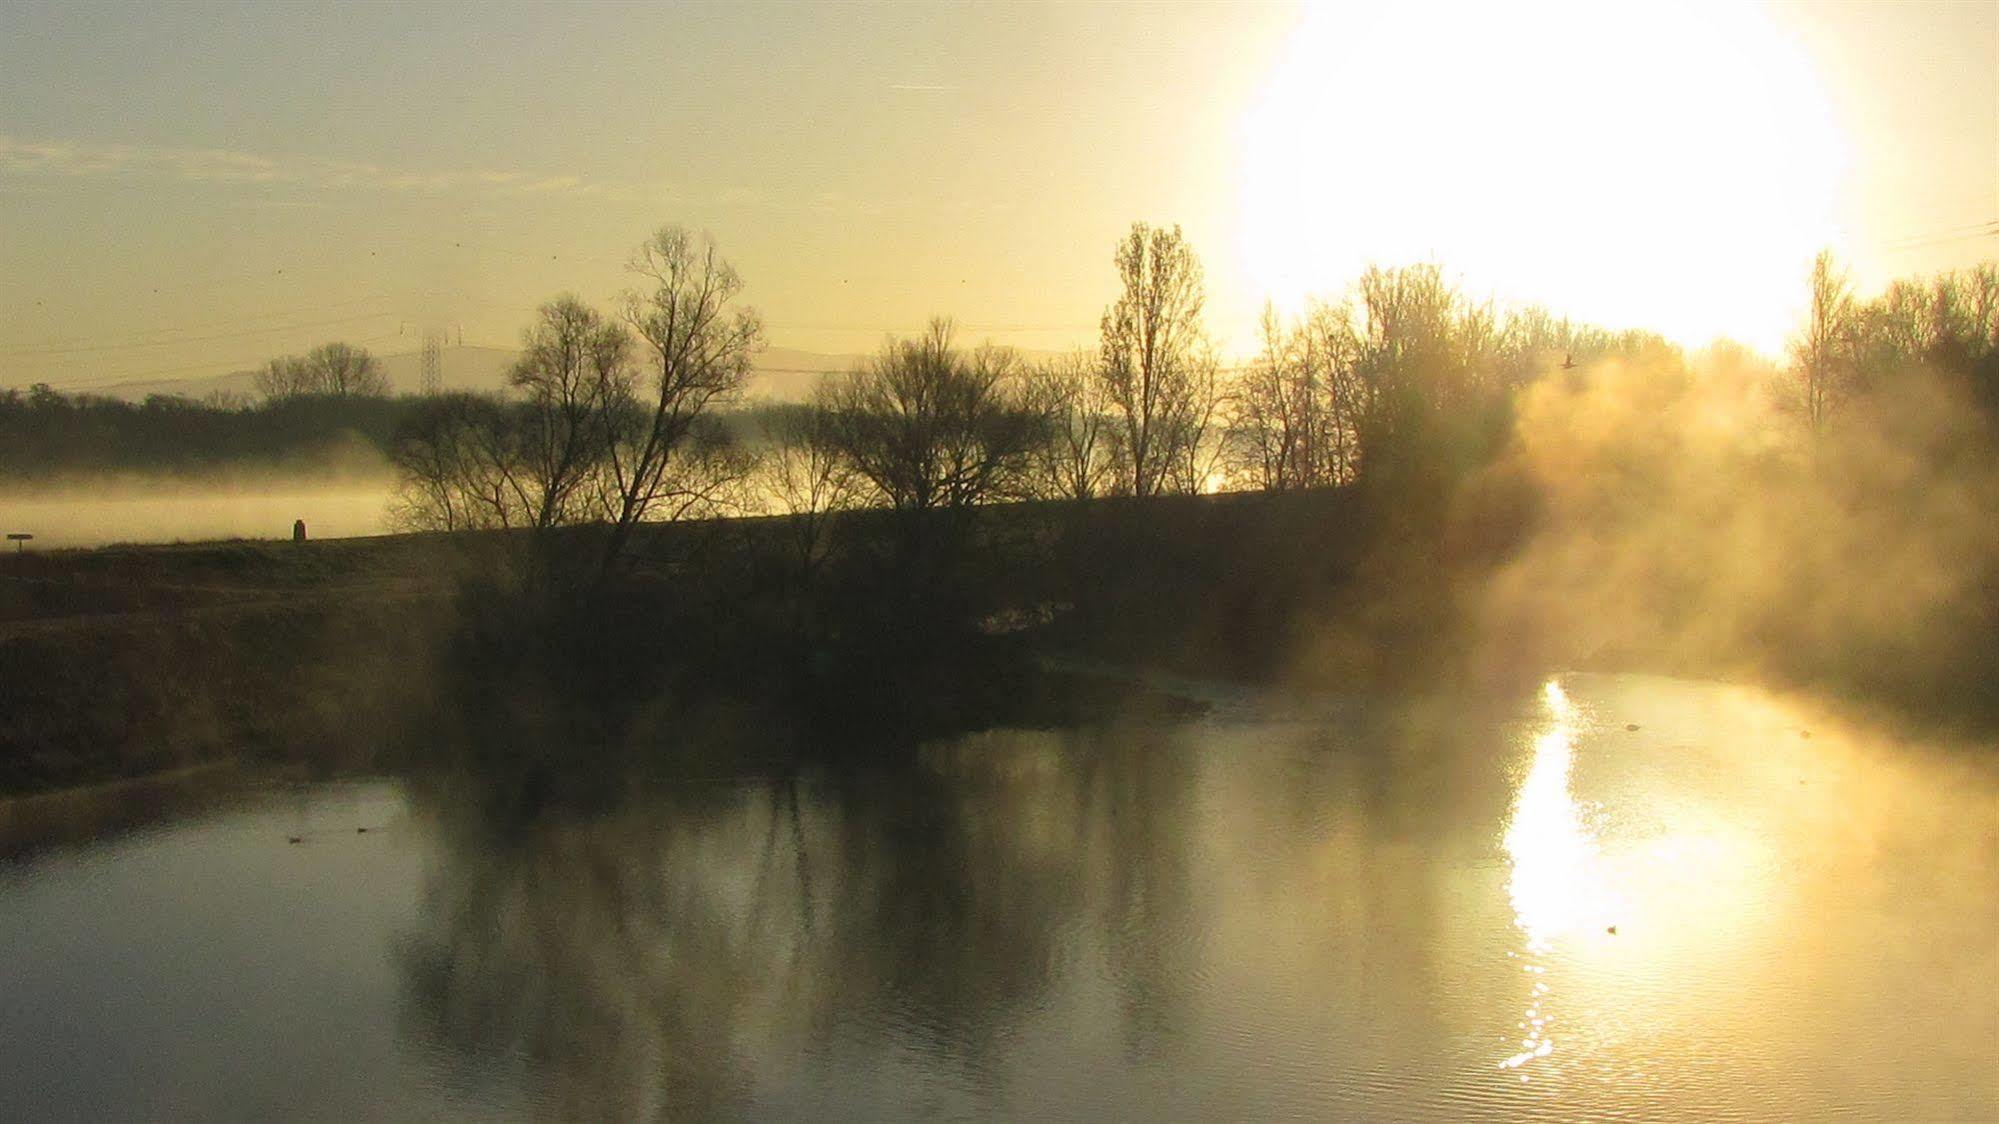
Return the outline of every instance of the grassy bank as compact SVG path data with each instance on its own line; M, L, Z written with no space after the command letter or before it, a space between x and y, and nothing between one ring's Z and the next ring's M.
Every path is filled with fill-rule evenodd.
M294 756L346 752L386 736L397 714L415 702L420 679L449 620L449 585L425 578L420 543L359 541L304 544L236 543L55 552L10 559L0 592L0 688L9 718L0 729L0 792L38 791L113 777L156 773L239 756Z
M571 775L693 756L887 755L957 729L1184 713L1183 702L1076 668L1139 668L1356 693L1517 687L1561 666L1739 675L1836 692L1936 725L1978 726L1992 715L1992 673L1976 661L1912 673L1851 636L1797 643L1776 623L1756 652L1581 648L1565 635L1524 632L1491 613L1491 589L1538 529L1536 496L1497 481L1431 501L1351 489L994 506L958 522L917 523L887 511L850 512L831 519L815 551L800 552L799 520L767 517L649 526L612 582L528 581L532 559L588 557L592 527L565 529L544 540L503 533L63 551L12 559L0 581L0 792L27 792L239 758L378 761L434 754Z
M1301 610L1352 578L1365 534L1352 496L1328 493L997 507L982 511L957 540L910 549L911 526L887 512L853 512L831 521L826 560L800 565L795 520L771 517L650 527L619 580L583 594L528 594L516 580L526 540L501 534L111 548L24 555L0 574L0 689L11 715L0 737L0 791L21 792L178 768L230 757L369 754L414 737L502 758L559 743L592 763L698 745L873 753L941 731L1007 722L1055 723L1127 706L1162 715L1178 705L1083 674L1045 670L1048 653L1243 675L1269 674L1303 635Z

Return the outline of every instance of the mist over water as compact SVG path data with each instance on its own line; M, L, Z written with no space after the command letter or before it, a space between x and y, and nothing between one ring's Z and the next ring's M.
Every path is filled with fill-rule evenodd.
M1412 705L1210 687L1211 714L1195 724L981 734L934 744L916 768L871 774L737 772L607 786L605 799L516 821L484 782L464 777L235 787L136 830L120 820L92 841L87 798L65 805L71 843L41 848L15 829L0 880L1 1060L0 1115L487 1119L1539 1119L1988 1119L1999 1110L1999 947L1992 941L1999 782L1990 765L1854 727L1753 689L1643 677L1570 676L1499 703L1452 696Z
M1989 591L1999 570L1999 480L1993 431L1963 386L1915 366L1902 370L1819 432L1804 432L1787 384L1762 359L1725 347L1684 360L1676 355L1601 363L1540 381L1520 394L1509 452L1468 484L1468 495L1525 486L1533 495L1532 529L1482 583L1476 597L1481 635L1496 663L1522 659L1552 668L1591 661L1769 681L1814 680L1834 689L1893 696L1944 719L1964 712L1984 694L1995 620Z
M303 519L312 538L330 538L380 534L390 530L386 515L394 483L387 478L349 477L236 476L214 479L112 477L98 480L62 481L11 487L0 498L0 521L5 531L33 533L30 549L55 549L127 543L193 542L226 539L290 539L294 520Z
M219 33L209 5L0 2L0 1120L1408 1121L1412 1124L1999 1120L1999 119L1999 4L1277 0L1246 4L235 4Z

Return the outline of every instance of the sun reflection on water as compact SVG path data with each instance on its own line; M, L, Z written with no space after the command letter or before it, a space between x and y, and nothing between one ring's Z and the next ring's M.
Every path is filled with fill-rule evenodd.
M1550 990L1546 978L1556 939L1593 927L1607 914L1608 895L1594 841L1569 790L1575 739L1575 709L1558 682L1551 680L1544 687L1543 700L1551 721L1535 740L1532 761L1518 791L1503 842L1513 869L1508 886L1516 923L1525 938L1523 972L1535 978L1523 1020L1519 1051L1499 1062L1500 1069L1517 1069L1555 1051L1546 1006Z

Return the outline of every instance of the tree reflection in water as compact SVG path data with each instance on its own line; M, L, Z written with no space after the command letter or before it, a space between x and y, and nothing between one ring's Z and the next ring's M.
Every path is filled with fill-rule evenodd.
M938 743L897 769L773 773L697 782L634 784L587 807L557 802L524 819L508 785L433 782L415 789L442 847L420 923L401 951L413 1036L442 1043L465 1081L508 1068L549 1115L600 1118L705 1115L901 1074L977 1112L1035 1099L1075 1104L1106 1095L1105 1074L1123 1073L1118 1105L1200 1115L1198 1100L1281 1111L1288 1084L1268 1080L1269 1067L1365 1077L1379 1091L1435 1079L1436 1018L1411 1001L1436 987L1437 925L1455 891L1432 877L1435 859L1485 850L1506 795L1497 763L1466 765L1487 745L1452 720L1398 717L1390 727L1361 730L1326 722L1180 727L1139 724L1069 732L999 732ZM1217 1050L1217 1031L1258 1047ZM872 1105L880 1085L848 1090Z
M1164 916L1187 910L1187 757L1147 754L1144 738L1082 744L1078 734L1008 734L1000 753L975 736L894 771L807 775L794 771L714 782L642 785L593 809L547 807L525 823L491 810L518 803L465 792L466 778L418 786L418 803L443 844L418 927L398 950L414 1034L448 1045L464 1077L511 1069L549 1115L600 1119L711 1114L747 1096L753 1047L760 1067L776 1056L823 1059L888 1041L917 1051L974 1090L996 1089L999 1048L1077 956L1099 956L1118 993L1130 1049L1143 1053L1168 1032L1187 962L1159 940ZM1101 950L1086 949L1085 929L1108 935Z

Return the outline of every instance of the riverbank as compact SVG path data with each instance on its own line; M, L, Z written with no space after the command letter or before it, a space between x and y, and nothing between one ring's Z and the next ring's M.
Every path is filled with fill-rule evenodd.
M529 595L517 585L526 539L503 533L117 547L30 553L0 565L0 692L12 717L0 734L0 792L20 793L188 767L215 760L394 751L414 735L502 758L523 744L577 743L577 761L740 740L789 744L791 752L876 753L944 731L1001 724L1055 725L1126 710L1156 716L1187 712L1187 702L1045 663L1056 652L1123 664L1266 673L1296 640L1298 610L1352 571L1361 541L1350 496L1328 493L1005 506L981 511L963 540L910 553L910 526L887 512L846 513L829 522L817 555L800 564L798 518L714 520L648 528L618 582L572 597ZM533 548L564 553L579 528Z
M9 716L0 738L0 792L36 791L109 778L163 772L243 755L291 757L347 752L387 733L394 715L419 699L409 672L431 658L443 623L435 591L373 588L366 593L307 589L248 598L239 591L207 604L161 604L187 591L135 585L121 596L146 607L15 620L0 626L0 680Z
M1991 672L1967 665L1951 676L1886 675L1863 647L1806 649L1774 642L1756 652L1584 647L1571 637L1494 624L1492 589L1535 526L1531 496L1493 487L1429 505L1354 489L1003 505L925 522L883 511L841 513L810 529L800 517L711 520L647 527L614 582L530 589L530 560L587 557L593 528L564 529L542 540L508 532L124 547L25 554L0 569L0 793L31 792L236 758L386 760L436 754L558 777L636 761L753 754L883 758L943 735L992 726L1055 727L1136 715L1148 722L1199 711L1199 702L1079 668L1145 669L1207 679L1370 694L1515 691L1553 669L1652 670L1808 687L1931 727L1988 729Z

